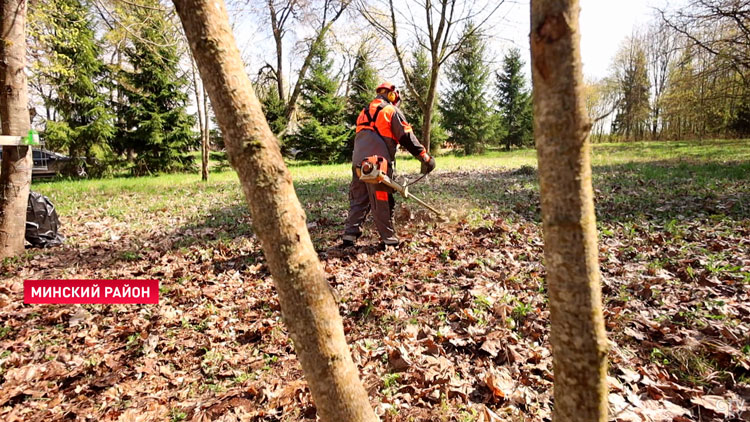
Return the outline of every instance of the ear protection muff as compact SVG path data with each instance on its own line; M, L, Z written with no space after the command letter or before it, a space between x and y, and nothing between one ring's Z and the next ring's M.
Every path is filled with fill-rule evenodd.
M396 91L389 91L387 95L387 98L390 103L395 103L398 97L398 95Z

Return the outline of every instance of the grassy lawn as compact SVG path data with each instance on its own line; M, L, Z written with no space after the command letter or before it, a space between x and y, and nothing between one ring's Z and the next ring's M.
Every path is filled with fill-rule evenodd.
M594 144L592 154L596 188L620 190L618 184L641 183L646 180L655 185L660 184L658 189L643 189L644 193L655 193L657 198L673 188L690 195L690 190L695 190L695 196L722 195L720 186L725 183L741 185L747 181L750 164L750 148L747 140L719 140L700 142L642 142L623 144ZM230 168L216 172L212 172L207 183L201 182L199 175L179 174L134 178L127 177L98 180L44 181L34 184L34 189L50 197L62 215L73 215L85 209L115 217L152 212L173 207L180 209L187 196L192 204L207 211L242 201L235 173ZM476 172L481 175L451 177L449 189L436 189L444 182L419 184L415 187L430 198L437 197L440 204L446 200L449 208L457 208L451 200L458 192L451 192L452 187L468 190L460 194L460 206L468 211L503 202L504 196L500 189L490 189L493 176L525 166L536 166L536 152L528 149L509 152L495 151L479 156L462 156L448 155L439 157L434 179L442 179L438 175L446 173ZM303 204L333 201L336 206L327 208L345 208L347 184L350 178L349 164L315 165L290 162L289 166L296 184L299 196ZM403 154L397 165L397 173L415 176L419 169L419 162ZM641 205L655 205L656 199L614 196L613 201L632 200L634 207ZM537 186L533 177L521 185L511 186L512 190L524 189L535 190ZM319 208L308 207L311 218L316 218Z
M274 289L234 172L218 167L204 184L198 175L162 175L154 177L35 182L32 189L49 196L58 209L67 241L60 249L29 250L25 256L1 263L0 276L10 281L0 289L0 420L13 415L22 420L71 417L112 420L146 414L157 420L219 419L233 411L259 421L314 420L314 408L281 321ZM411 190L450 215L449 223L437 223L415 204L397 199L397 229L406 246L397 251L376 252L377 239L371 226L355 253L335 249L348 208L349 163L323 166L289 162L299 199L307 211L311 235L337 296L350 344L373 403L384 420L478 421L485 408L510 421L543 421L551 413L551 360L547 346L549 333L535 154L535 150L493 151L476 157L438 156L438 170ZM725 414L699 397L718 397L727 404L750 400L750 195L750 140L716 140L699 142L650 142L593 145L592 158L606 324L614 346L610 352L611 411L626 420L663 417L667 420L750 420L742 411ZM159 306L85 306L23 305L20 296L24 278L158 278L161 288ZM420 163L403 156L396 169L407 178L416 176Z

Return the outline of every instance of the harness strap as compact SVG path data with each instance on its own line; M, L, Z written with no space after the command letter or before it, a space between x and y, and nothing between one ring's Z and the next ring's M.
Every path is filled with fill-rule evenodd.
M377 118L379 114L387 105L385 102L381 102L377 107L375 111L374 115L371 115L369 111L369 105L362 110L366 118L367 116L368 122L365 124L361 124L358 126L363 126L376 132L380 136L382 137L375 123Z

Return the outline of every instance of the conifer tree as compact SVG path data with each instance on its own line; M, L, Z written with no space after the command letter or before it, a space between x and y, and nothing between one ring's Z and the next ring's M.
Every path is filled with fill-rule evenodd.
M424 49L417 49L413 54L408 74L409 78L418 94L425 98L430 85L430 62ZM416 135L420 141L425 139L423 132L424 113L415 99L410 99L407 91L403 88L401 92L403 99L403 103L402 108L406 116L407 120L412 126ZM445 131L442 124L443 118L438 107L440 102L439 97L435 102L430 131L430 148L431 152L438 151L447 138Z
M352 136L352 131L345 125L345 99L337 95L338 83L331 74L333 62L328 56L329 52L326 44L322 42L314 46L315 51L311 63L307 78L302 82L302 101L301 108L304 116L302 125L299 132L288 137L285 143L288 148L297 148L301 151L297 158L307 159L319 162L330 162L343 160L348 158L345 153L348 139Z
M121 129L116 144L120 151L131 149L137 154L132 170L133 174L143 174L184 170L190 167L193 160L188 150L196 146L198 141L193 132L193 116L187 115L186 108L189 82L186 77L179 75L179 56L176 43L176 30L162 9L154 7L149 8L136 6L131 9L142 24L123 52L133 70L121 69L122 88L127 102L124 112L124 125ZM153 0L153 5L159 4Z
M346 144L341 153L343 159L350 157L353 153L355 132L353 129L356 125L356 121L363 108L367 107L376 95L375 91L379 82L378 79L377 71L370 63L370 58L368 53L360 46L353 66L349 92L345 113L345 125L351 129L347 138Z
M282 135L288 124L285 113L286 104L279 96L278 90L275 83L273 84L262 84L256 88L262 107L265 116L273 132L278 136Z
M44 61L35 61L34 66L34 77L44 80L51 87L53 94L45 98L45 106L55 109L58 121L46 121L45 138L50 148L67 152L72 157L93 157L93 147L108 148L108 143L114 134L114 117L105 93L107 70L100 56L103 49L95 36L93 19L83 0L50 0L35 4L31 11L30 33L35 45L45 57Z
M485 43L473 25L469 22L464 29L464 43L454 57L447 70L447 75L449 87L446 91L445 100L440 107L444 117L444 126L451 134L451 140L462 146L466 154L481 152L491 136L493 131L490 104L486 97L486 91L490 73L484 57L486 48Z
M378 77L376 69L370 63L370 58L368 53L361 47L357 54L352 72L350 87L346 112L346 121L348 125L355 125L358 116L362 109L368 105L375 97L375 90L378 84Z
M500 119L501 124L499 129L502 133L502 141L506 150L510 150L511 146L521 146L533 144L533 113L530 93L526 86L526 82L522 72L523 62L520 56L520 50L513 48L504 57L502 71L497 73L496 82Z

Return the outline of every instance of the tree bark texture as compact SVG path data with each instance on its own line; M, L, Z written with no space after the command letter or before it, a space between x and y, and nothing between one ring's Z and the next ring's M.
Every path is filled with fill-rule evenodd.
M220 0L173 0L179 15L225 139L230 162L237 172L251 212L255 232L259 238L278 292L283 316L307 380L321 420L331 422L345 421L354 422L377 420L360 380L345 340L341 317L306 227L305 214L297 198L289 172L284 163L277 143L264 117L261 107L247 75L228 22L225 3Z
M580 56L578 23L579 5L577 0L531 0L531 49L535 134L538 158L547 277L551 314L551 342L554 366L555 422L603 422L607 420L606 356L608 348L602 313L597 241L591 177L589 134L591 124L586 113Z
M27 6L26 0L3 0L0 32L3 36L0 45L0 78L2 82L0 96L0 115L3 135L26 135L30 129L27 78L25 73L26 55L25 29ZM26 211L31 181L31 173L33 164L31 147L24 146L14 147L5 146L3 152L0 167L0 258L20 255L24 250Z

